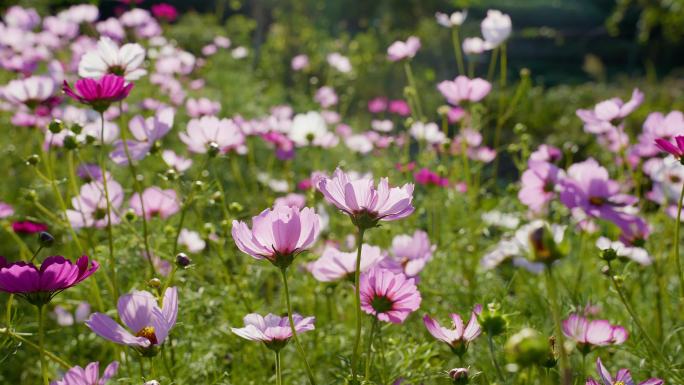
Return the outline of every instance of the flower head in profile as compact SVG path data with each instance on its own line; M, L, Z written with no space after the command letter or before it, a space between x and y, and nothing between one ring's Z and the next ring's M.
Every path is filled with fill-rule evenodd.
M634 111L644 101L644 93L637 89L634 89L630 100L625 102L619 98L614 98L602 101L595 105L593 109L589 110L583 109L579 109L575 112L585 124L585 129L587 132L598 133L604 132Z
M54 106L59 103L59 99L54 96L55 90L55 82L50 77L44 76L32 76L22 79L16 79L9 82L2 90L2 94L4 98L14 104L26 106L38 115L43 116L48 115Z
M476 305L471 313L471 316L466 326L459 314L452 313L450 316L452 321L452 328L446 328L440 325L438 322L427 315L424 316L423 321L430 334L437 339L448 344L454 353L461 356L467 351L468 345L478 337L481 333L481 328L476 317L482 312L482 305Z
M320 258L310 264L308 268L316 280L323 282L331 282L346 279L353 280L356 269L356 252L343 252L334 247L328 246L323 252ZM381 248L373 245L363 244L361 253L360 270L363 273L374 267L384 259L386 255Z
M164 292L161 308L154 295L146 291L134 291L119 298L117 308L119 317L128 330L117 323L108 315L101 313L95 313L86 321L86 325L96 334L106 339L119 344L131 346L139 350L142 354L153 355L157 353L156 348L163 344L169 333L175 325L178 312L178 305L177 288L171 287Z
M580 350L587 353L593 347L611 345L618 345L624 343L628 337L628 332L624 327L612 324L606 320L590 320L578 314L572 314L562 322L562 330L564 335L577 343Z
M440 92L447 100L450 104L457 105L463 101L474 102L478 102L484 98L491 90L491 83L483 79L479 78L471 79L463 75L461 75L456 77L453 81L447 80L440 82L437 87Z
M282 317L269 313L265 317L255 313L244 316L244 328L230 328L233 333L245 339L252 341L261 341L271 350L278 351L286 346L292 336L292 331L287 317ZM296 313L292 315L295 329L298 335L304 332L314 330L315 317L303 317Z
M463 10L465 11L460 11L454 12L450 15L446 13L438 12L435 15L436 21L441 25L448 28L457 27L462 25L466 19L468 14L467 10Z
M408 217L414 210L412 204L414 184L406 184L401 187L390 187L387 178L382 178L376 188L372 177L363 177L359 179L354 179L348 174L337 168L332 178L322 177L317 184L317 188L325 197L327 201L349 215L355 225L362 228L376 227L379 221L391 221Z
M116 374L119 366L118 362L114 361L106 367L102 376L100 378L99 367L99 362L91 362L84 368L78 366L74 366L65 373L62 379L51 384L54 385L106 385L112 377Z
M270 209L266 209L252 219L252 226L251 230L245 222L234 220L232 224L232 236L238 248L243 252L257 259L266 259L278 267L287 268L292 262L296 255L308 249L316 240L320 232L321 220L312 208L307 207L300 209L283 205L277 205Z
M512 29L512 24L510 16L497 10L488 10L487 15L481 23L481 31L484 39L494 47L498 46L506 40L510 36Z
M596 363L597 371L602 382L600 383L592 378L591 377L587 380L585 385L634 385L635 383L628 369L620 369L617 373L616 377L614 379L602 362L598 357ZM640 385L663 385L664 381L662 379L652 378L637 384Z
M130 206L138 216L143 216L147 219L158 217L165 219L178 212L180 208L180 204L175 190L171 189L162 190L161 188L153 186L143 190L142 197L137 193L132 196L130 202Z
M129 128L134 140L127 140L125 144L120 140L116 142L114 151L110 154L110 158L118 165L126 164L128 160L128 155L133 160L141 160L150 153L159 140L161 140L171 129L173 125L175 113L174 109L170 107L166 107L158 110L154 117L150 117L146 119L139 115L134 116L129 122ZM127 157L126 150L129 152Z
M100 267L97 262L89 260L89 256L81 256L75 264L61 256L52 256L45 259L39 268L32 263L20 262L8 263L5 258L0 257L0 291L15 294L24 298L32 304L39 306L46 304L56 295L65 290L78 284L93 274Z
M78 69L79 75L84 78L99 78L107 74L111 74L123 77L127 82L137 80L147 73L142 67L143 62L145 58L145 49L140 45L136 43L125 44L121 47L109 37L103 36L99 40L95 49L84 54L80 60Z
M680 135L674 136L674 144L669 140L663 138L659 138L655 139L656 146L661 150L672 155L676 159L684 164L684 136Z
M124 78L116 75L108 74L98 79L86 78L77 80L73 88L65 80L63 86L63 91L70 97L82 103L90 106L98 112L103 113L113 103L125 99L129 94L133 87L132 83L126 84Z
M178 17L178 12L174 6L170 4L166 3L158 3L160 4L155 4L151 6L151 12L153 16L159 20L167 22L171 22L175 21Z
M421 46L420 38L414 36L410 36L406 41L397 41L390 45L387 52L388 54L388 59L391 61L399 61L405 59L409 59L414 57Z
M361 309L381 321L393 323L403 323L408 316L419 308L421 301L421 296L415 284L413 279L408 278L401 273L397 274L385 269L375 268L361 275L360 280L360 293Z
M48 226L46 224L33 221L29 220L25 220L21 221L16 221L12 222L12 229L15 233L20 234L33 234L48 230Z
M463 39L462 48L465 55L478 55L484 52L493 48L492 44L486 41L479 37L472 37Z

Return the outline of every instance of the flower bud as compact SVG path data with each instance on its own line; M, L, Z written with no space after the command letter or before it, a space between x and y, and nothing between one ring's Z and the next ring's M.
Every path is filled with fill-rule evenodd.
M449 112L451 108L450 106L446 105L442 105L437 108L437 113L441 116L446 116Z
M180 253L176 255L176 263L179 268L185 268L191 264L192 262L190 258L184 253Z
M506 354L508 360L521 366L526 367L534 365L542 365L547 361L550 349L549 340L535 330L530 328L525 328L520 331L509 338L504 347Z
M176 180L178 178L178 174L175 169L169 169L165 171L164 175L167 180L172 181Z
M26 160L27 165L35 166L36 165L40 162L40 157L36 154L31 154Z
M468 384L469 382L469 372L468 368L453 368L455 369L451 369L448 373L449 377L453 380L453 383L457 385L461 385Z
M506 317L500 313L500 305L497 303L489 303L478 316L478 321L485 332L493 337L494 336L501 334L505 331L508 325Z
M211 195L211 199L217 202L222 202L223 198L223 195L218 190Z
M207 153L210 158L214 158L215 157L219 154L220 150L220 148L217 143L213 142L212 142L208 144L208 149Z
M60 132L64 129L64 125L62 121L58 119L55 119L49 123L48 128L50 132L54 134L58 134Z
M70 129L75 135L78 135L82 133L83 127L79 124L77 123L73 123Z
M36 202L38 199L38 195L36 191L32 189L28 190L27 190L24 197L27 201L32 202Z
M51 247L54 243L55 239L54 238L50 233L43 231L41 232L40 232L38 237L41 247L47 248Z
M156 278L151 278L147 283L148 286L152 288L160 288L162 284L160 279Z
M204 187L204 183L201 181L197 180L198 181L194 181L192 184L193 189L198 192L203 190Z
M231 212L238 213L242 212L244 209L244 207L238 202L231 202L228 207Z
M607 249L601 250L600 254L600 258L606 261L607 262L614 260L618 257L617 252L615 249L609 248Z
M137 216L134 210L130 209L128 209L125 213L124 217L129 222L134 220L138 217Z
M78 148L78 142L75 136L73 135L67 135L64 137L63 144L64 148L68 150L73 150Z

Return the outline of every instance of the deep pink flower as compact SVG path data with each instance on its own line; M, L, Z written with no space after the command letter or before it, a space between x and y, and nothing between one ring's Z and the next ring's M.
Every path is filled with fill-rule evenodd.
M466 352L469 344L479 336L482 331L477 319L482 310L482 305L476 305L473 310L467 325L465 325L460 315L453 313L450 316L452 320L452 329L441 326L438 322L427 315L424 316L423 321L425 326L431 335L437 339L446 343L450 346L453 352L460 356Z
M91 362L84 368L78 366L74 366L65 373L62 379L55 382L51 385L105 385L116 373L119 366L118 362L114 361L106 367L102 376L99 375L99 362Z
M313 209L307 207L300 209L277 204L273 209L266 209L252 219L252 230L245 222L234 220L232 224L232 236L238 248L243 252L257 259L266 259L280 268L287 268L292 262L296 255L304 251L312 245L316 240L320 231L320 218Z
M405 100L398 99L396 100L390 100L388 107L388 111L403 117L409 116L412 113L408 104Z
M663 138L659 138L655 139L656 146L663 151L668 153L672 155L681 162L684 156L684 136L680 135L674 136L675 143L673 144L668 140Z
M16 294L23 297L33 304L38 305L43 305L47 303L56 295L62 291L74 286L87 278L95 272L99 266L97 262L89 260L88 256L82 256L75 264L61 256L52 256L45 259L39 268L32 263L20 262L8 263L4 257L0 257L0 291Z
M146 189L142 194L142 201L138 192L131 197L130 206L138 216L145 215L145 218L149 219L157 216L164 220L179 211L180 205L175 190L171 189L162 190L158 187L153 186ZM144 213L143 212L144 205Z
M491 83L481 78L470 79L465 76L461 75L456 77L453 81L446 80L439 83L437 87L440 92L446 98L449 103L456 105L463 101L477 102L483 99L491 90Z
M117 303L118 316L121 320L133 333L125 329L109 316L102 313L95 313L86 321L86 325L96 334L106 339L116 343L133 347L145 354L157 354L154 348L163 344L169 333L176 323L178 312L178 296L176 287L168 287L164 293L161 308L155 296L146 291L137 291L121 296Z
M277 351L286 346L292 336L292 330L287 316L283 317L268 313L265 317L255 313L245 315L244 320L245 327L241 328L230 328L233 333L245 339L252 341L261 341L270 349ZM314 330L315 317L303 317L296 313L292 315L295 330L298 335L304 332Z
M616 377L614 378L603 364L600 358L597 358L596 364L598 373L603 385L633 385L635 384L630 372L628 369L620 369L617 373ZM662 379L654 378L638 383L640 385L663 385L664 381ZM602 385L591 377L587 380L585 385Z
M401 323L413 312L419 308L421 301L421 296L417 288L414 283L414 279L407 278L402 274L396 274L388 270L373 268L369 272L361 274L360 281L360 293L361 309L365 312L384 322Z
M542 211L546 204L554 198L556 193L558 183L562 175L562 171L553 164L541 161L530 161L528 164L529 168L522 174L521 181L521 188L518 194L518 197L522 203L529 207L532 212L538 212Z
M154 17L160 20L168 22L172 22L176 20L178 16L178 12L175 7L169 4L165 3L158 3L160 4L155 4L151 6L151 12Z
M63 91L70 97L84 104L89 105L98 112L102 113L114 102L120 101L126 98L133 87L133 83L126 84L124 78L113 74L107 74L98 79L86 78L77 80L73 90L65 80L63 84Z
M397 41L390 45L387 51L388 55L388 59L391 61L398 61L409 58L413 58L422 45L419 38L414 36L410 36L406 41Z
M590 320L577 314L572 314L562 322L562 331L565 336L575 341L581 351L587 352L594 346L618 345L624 343L628 337L628 332L624 327L612 324L606 320Z
M28 220L23 221L16 221L12 223L12 228L15 233L22 234L32 234L48 230L48 226L46 224L35 222Z
M375 227L379 221L391 221L408 217L414 210L412 204L414 184L406 184L401 187L389 187L388 178L382 178L376 189L372 178L368 177L352 180L350 175L337 168L332 178L323 177L317 182L317 187L328 201L344 212L348 214L356 225L365 228Z
M387 98L383 97L377 97L373 99L371 99L368 103L368 108L369 112L374 113L380 113L385 111L388 107L388 102Z
M430 185L442 187L446 187L450 184L448 178L442 178L438 173L433 172L426 168L423 168L413 175L416 183L423 185Z

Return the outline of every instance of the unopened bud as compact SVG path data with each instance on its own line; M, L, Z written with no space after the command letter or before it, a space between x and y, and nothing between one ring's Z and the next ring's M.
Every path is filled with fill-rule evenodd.
M176 262L177 266L181 268L185 268L191 264L192 262L190 258L184 253L178 253L176 257Z
M58 134L60 132L64 129L64 125L62 121L58 119L53 119L48 126L49 131L54 134Z
M616 250L611 248L607 248L609 249L605 249L600 252L600 258L606 261L607 262L609 262L616 259L618 255Z
M124 216L127 221L132 221L136 219L137 215L133 209L128 209L125 213L125 215Z
M147 283L149 287L153 288L157 288L161 287L162 284L160 279L156 278L151 278Z
M177 179L178 178L178 174L175 169L168 169L164 174L165 178L168 180L173 181Z
M49 248L50 247L54 244L55 239L54 238L50 233L43 231L44 232L40 232L38 237L41 247Z
M504 315L500 314L500 305L496 303L489 303L478 316L478 321L485 332L491 336L495 336L501 334L506 330L508 323Z
M36 154L31 154L26 160L27 165L35 166L36 165L40 162L40 157Z
M242 212L244 208L239 202L231 202L229 205L229 209L231 212L238 213Z
M197 180L192 183L192 186L195 191L202 191L204 187L204 183L201 181Z
M75 123L70 127L70 131L77 135L81 134L83 128L80 124L76 123Z
M210 142L208 146L208 150L207 152L208 156L212 158L217 156L219 154L220 150L220 148L217 143L213 142Z
M469 377L469 372L468 368L454 368L449 371L449 376L453 381L454 384L461 385L468 384L469 380L468 375Z
M437 111L440 116L446 116L449 112L451 108L450 106L446 105L442 105L437 108Z
M75 136L71 135L66 135L64 138L63 143L63 147L68 150L73 150L77 148L78 148L78 141L77 141Z

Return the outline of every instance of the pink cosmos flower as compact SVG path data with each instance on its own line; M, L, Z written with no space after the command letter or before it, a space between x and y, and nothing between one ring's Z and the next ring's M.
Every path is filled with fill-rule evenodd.
M553 163L557 161L562 157L562 153L560 149L556 147L549 145L543 144L538 147L536 151L532 152L529 159L531 161L539 161Z
M593 133L602 133L635 110L643 101L644 95L640 90L634 89L631 98L627 103L618 98L609 99L596 104L592 110L580 109L576 111L577 116L585 122L585 131Z
M596 364L598 373L603 385L633 385L635 384L630 372L628 369L620 369L614 379L603 364L600 358L597 358ZM663 385L664 381L662 379L654 378L638 383L640 385ZM587 380L585 385L602 385L591 377Z
M664 138L659 138L655 139L656 146L663 151L668 153L672 155L681 162L684 156L684 136L680 135L674 136L675 144Z
M0 257L0 291L17 294L33 304L41 306L49 302L54 296L86 279L98 269L99 265L96 261L90 261L88 256L81 256L75 264L61 256L52 256L45 259L39 268L32 263L20 262L8 263L4 257Z
M529 161L528 168L523 174L521 178L521 188L517 196L523 204L529 207L530 210L537 213L543 210L547 203L552 200L555 196L558 184L563 175L562 170L550 163L539 161Z
M116 373L119 366L118 362L114 361L107 366L101 378L99 375L99 362L91 362L84 368L78 366L74 366L65 373L62 379L51 384L54 385L105 385Z
M465 76L461 75L456 77L453 81L446 80L439 83L437 87L440 92L447 100L451 104L456 105L463 101L478 102L484 98L491 90L491 83L481 78L470 79Z
M171 150L164 150L162 153L162 158L167 165L172 168L179 172L183 172L187 170L191 167L192 163L192 159L182 157Z
M290 193L284 196L276 198L274 202L274 206L277 205L283 205L300 209L304 208L306 205L306 196L301 194L295 193Z
M512 24L510 16L498 10L488 10L487 15L481 23L481 31L484 38L492 47L496 47L505 41L510 36L512 29Z
M450 316L452 320L452 329L441 326L438 322L427 315L424 316L423 321L430 334L437 339L446 343L450 346L453 352L461 356L467 351L469 344L481 334L481 328L477 319L482 310L482 306L478 304L474 307L467 325L465 325L460 315L453 313Z
M63 307L59 305L55 306L54 311L54 317L58 325L63 326L71 326L75 324L73 322L82 323L88 318L91 313L91 307L89 303L84 301L79 303L75 310L73 314L69 311Z
M291 66L292 70L297 71L299 71L305 69L309 66L309 57L303 53L292 58L291 62Z
M382 178L376 189L372 177L364 177L354 180L350 175L337 168L332 178L322 177L317 184L317 188L325 197L327 201L349 215L353 223L363 228L368 228L377 226L378 221L391 221L408 217L414 210L412 204L414 184L406 184L401 187L389 187L388 178Z
M396 100L391 100L388 105L388 111L403 117L409 116L411 113L410 107L405 100L398 99Z
M396 274L388 270L375 268L361 275L360 280L360 293L361 309L368 314L372 315L381 321L393 323L403 323L410 314L419 308L421 301L421 296L417 288L414 283L414 279L407 278L402 274Z
M171 22L175 21L178 16L178 12L175 7L169 4L165 3L158 3L160 4L155 4L151 6L151 12L154 17L162 21Z
M110 154L110 158L115 163L119 165L127 164L128 160L125 145L128 148L128 154L132 160L140 160L146 157L152 150L156 143L164 137L171 130L174 121L175 111L172 107L166 107L158 110L154 117L150 117L146 119L139 115L134 116L129 122L129 128L134 140L127 140L125 144L120 140L115 143L115 148Z
M130 206L139 217L143 215L148 219L158 216L163 220L178 212L180 208L178 199L175 190L171 189L162 190L158 187L153 186L146 189L142 194L142 201L138 193L134 194L130 200ZM144 213L143 212L144 205Z
M244 320L245 327L241 328L230 328L233 333L245 339L252 341L261 341L270 349L277 351L286 346L292 336L292 330L287 316L282 317L269 313L264 317L256 313L245 315ZM315 317L303 317L296 313L292 315L295 330L298 335L304 332L314 330Z
M194 153L206 153L211 147L217 146L221 153L226 153L232 150L236 150L243 146L245 141L244 135L237 124L231 119L219 119L214 116L204 116L198 119L191 119L188 123L186 131L179 134L181 140L188 146L188 150Z
M368 103L368 111L374 114L384 112L388 107L388 102L387 98L383 97L377 97L373 99L371 99Z
M421 230L417 230L411 235L406 234L398 235L393 238L390 250L390 257L384 260L382 266L394 271L403 273L410 278L415 277L423 270L427 263L431 260L436 249L436 245L431 244L427 233Z
M422 45L419 38L414 36L410 36L405 42L401 41L397 41L390 45L387 51L389 60L394 62L409 58L413 58Z
M320 258L308 265L308 270L311 272L315 279L321 282L332 282L344 279L348 279L353 281L356 268L356 251L352 252L343 252L332 246L328 246L323 252ZM385 254L379 247L366 244L362 244L361 262L360 270L362 273L367 271L375 266L385 258Z
M27 31L31 30L40 24L41 18L37 11L33 8L24 8L20 6L12 6L7 9L3 18L7 26L16 28Z
M429 185L442 187L446 187L450 184L448 178L441 177L440 175L426 168L423 168L413 175L416 182L421 185Z
M4 202L0 202L0 219L9 217L13 215L14 215L14 210L12 206Z
M124 78L113 74L107 74L98 79L86 78L77 80L73 90L65 80L63 86L63 91L70 97L84 104L89 105L98 112L102 113L114 102L120 101L126 98L133 87L133 83L125 84Z
M665 115L659 112L654 112L649 114L643 124L643 129L638 138L639 142L632 148L633 153L641 157L652 157L658 155L660 150L654 141L659 138L670 141L676 136L680 135L684 135L684 114L680 111L672 111Z
M490 50L495 47L490 43L486 41L479 37L472 37L463 39L462 48L465 55L478 55L488 50Z
M161 308L154 295L146 291L134 291L119 298L117 305L118 314L120 319L133 333L125 329L109 316L102 313L95 313L86 321L86 325L96 334L103 338L116 343L133 347L144 353L155 353L149 349L162 345L173 327L175 326L178 313L178 296L176 287L168 287L164 293Z
M207 243L202 238L198 232L192 231L184 228L180 231L178 239L178 243L186 248L189 252L194 253L198 253L205 249Z
M110 215L113 224L118 224L120 219L116 212L123 202L124 196L123 188L120 184L109 177L107 181L107 190L110 200L111 211L108 216L107 209L107 202L103 181L94 181L86 184L81 187L79 195L72 198L72 202L73 210L66 210L66 217L74 228L103 228L107 226Z
M202 116L209 115L215 115L221 110L221 106L220 102L211 100L207 98L201 98L195 99L190 97L186 102L185 107L188 115L193 118L198 118Z
M352 66L351 62L348 57L344 56L338 52L334 52L327 55L326 59L329 65L334 68L338 71L342 73L348 73L352 71Z
M575 341L581 351L588 351L594 346L618 345L624 343L628 337L628 332L624 327L612 324L606 320L590 320L577 314L572 314L562 322L562 331L565 336Z
M328 86L323 86L317 90L315 95L314 100L318 103L324 108L328 108L337 104L338 102L338 97L333 88Z
M243 252L257 259L266 259L280 268L286 268L291 264L296 255L306 250L315 242L320 232L321 220L312 208L307 207L300 209L283 205L277 205L270 209L266 209L252 219L252 230L245 222L234 220L232 224L232 236L238 248Z
M45 224L32 221L28 220L22 221L16 221L12 223L12 228L15 233L22 234L33 234L44 231L48 231L48 226Z
M32 76L27 78L12 80L2 89L2 94L5 99L17 105L24 105L33 110L39 115L47 115L55 105L59 103L59 99L54 96L55 86L54 82L50 77L44 76Z

